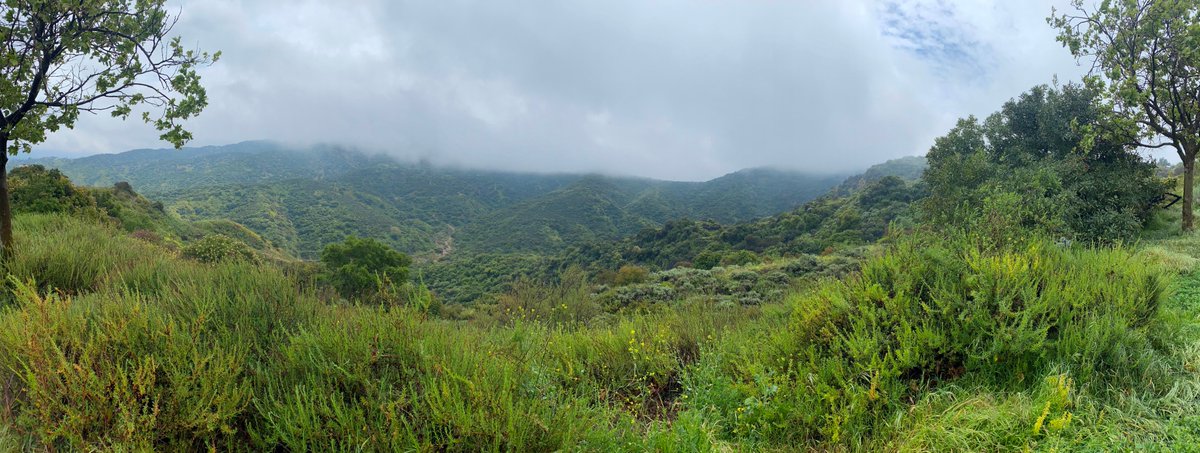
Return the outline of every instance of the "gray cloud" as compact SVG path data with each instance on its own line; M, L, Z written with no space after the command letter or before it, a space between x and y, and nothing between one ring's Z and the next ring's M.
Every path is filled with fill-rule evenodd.
M204 72L211 99L210 108L191 124L198 146L262 138L301 143L340 143L448 164L532 171L597 171L678 179L705 179L744 167L769 165L823 171L852 170L890 158L921 153L960 116L987 113L1034 84L1077 77L1081 71L1044 22L1051 5L1041 0L937 1L755 1L679 0L545 1L233 0L181 0L175 4L184 16L177 30L189 43L225 52L222 62ZM82 119L76 130L60 132L41 148L82 154L161 146L148 126L97 117Z

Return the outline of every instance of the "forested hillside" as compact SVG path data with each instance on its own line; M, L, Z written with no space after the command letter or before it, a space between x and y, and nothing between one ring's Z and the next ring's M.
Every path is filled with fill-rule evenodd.
M573 250L567 261L581 265L618 267L622 264L635 264L664 269L682 264L705 268L716 266L727 256L735 260L740 252L777 256L820 253L870 244L883 237L892 221L911 221L913 203L924 197L925 189L918 181L925 167L925 159L916 157L895 160L873 166L862 174L851 177L828 193L793 210L753 221L724 224L718 222L683 218L666 223L663 227L647 229L620 241L594 242Z
M553 252L592 240L611 240L682 216L728 222L746 220L782 212L817 197L844 179L844 175L818 175L763 169L740 171L706 182L677 182L578 174L529 174L468 170L409 163L329 146L297 149L269 142L248 142L235 145L182 150L143 150L74 159L41 159L30 162L59 168L73 179L86 185L109 185L122 181L163 202L166 209L190 220L229 219L245 225L280 248L302 258L315 258L322 248L349 235L378 238L407 253L427 258L442 257L454 252Z
M298 178L311 179L326 179L346 174L352 171L391 161L391 159L370 155L333 146L291 147L268 141L250 141L229 145L176 150L160 149L134 150L116 154L102 154L73 159L65 158L50 158L30 159L24 162L60 169L77 183L86 186L106 186L121 182L127 182L148 195L156 196L166 192L197 187L272 182Z
M469 302L506 289L521 276L536 279L552 279L559 272L575 265L594 276L610 275L623 266L634 265L661 271L680 266L707 269L722 265L756 263L767 257L797 256L850 250L873 243L884 235L892 222L911 222L916 201L925 195L924 186L918 181L926 165L925 158L912 157L894 160L873 166L862 174L851 177L822 196L791 211L746 222L724 223L713 220L693 220L682 214L658 226L647 223L639 231L628 230L622 239L614 240L587 235L584 227L560 236L545 224L572 225L582 220L610 218L611 214L588 211L572 211L572 206L612 204L580 202L569 198L572 192L564 191L561 204L572 217L548 219L527 214L513 219L528 219L524 223L512 222L503 229L485 234L479 240L512 241L518 252L462 253L451 259L430 263L420 267L424 281L450 302ZM540 239L549 234L567 239L558 241L570 248L532 247L526 244L544 244Z

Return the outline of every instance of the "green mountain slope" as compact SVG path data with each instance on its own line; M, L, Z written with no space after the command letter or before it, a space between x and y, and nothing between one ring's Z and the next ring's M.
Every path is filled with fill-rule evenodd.
M505 210L503 219L492 218L484 224L504 226L493 230L467 228L459 235L466 241L501 244L518 252L497 251L461 254L420 268L425 282L447 301L470 302L504 290L521 276L537 280L552 279L565 268L577 266L601 276L629 264L665 270L680 265L707 267L760 259L760 255L795 256L828 252L830 248L849 250L879 240L892 222L910 219L913 202L924 196L925 188L915 178L919 176L925 160L918 158L906 158L880 164L832 189L827 194L793 210L755 220L725 224L712 220L693 220L687 210L675 204L657 204L666 197L662 192L643 194L624 207L618 200L630 196L613 187L595 180L569 187L543 198ZM610 226L600 221L637 212L646 215L654 210L640 210L651 204L670 211L675 218L616 239L593 236L589 242L561 232L586 228L573 222L590 219L589 231L603 231ZM573 212L569 219L534 217L533 212ZM610 211L570 210L571 206L602 206ZM554 225L568 225L562 231L554 229ZM543 202L555 204L554 208L539 205Z
M770 169L751 169L734 173L706 182L667 182L648 180L626 180L593 175L585 177L567 187L500 210L464 228L460 237L465 250L481 252L554 252L569 246L620 238L682 218L698 218L718 222L736 222L768 216L796 206L798 200L806 200L826 190L842 178L831 177L796 178L794 174Z
M390 161L387 157L374 156L333 146L318 146L306 148L297 148L267 141L250 141L230 145L180 149L150 149L134 150L116 154L103 154L73 159L57 158L32 159L27 162L58 168L81 186L108 186L120 181L129 182L141 192L153 196L164 192L203 186L263 183L297 178L326 179Z
M498 211L470 224L463 229L460 243L464 249L474 251L490 251L494 250L552 252L570 244L623 236L654 224L652 220L626 208L633 193L602 177L590 176L566 187Z
M924 165L924 158L904 158L877 165L860 175L851 177L825 195L793 210L751 221L725 224L709 220L680 219L668 222L660 228L649 228L618 241L601 241L585 244L571 251L564 261L596 269L614 269L623 264L636 264L664 268L687 264L709 267L740 251L781 255L824 252L829 248L853 247L873 242L883 236L890 223L909 216L912 203L923 196L925 189L917 180Z
M839 185L835 191L836 194L846 195L886 176L894 176L907 181L915 181L921 178L928 167L928 161L925 156L909 156L891 160L871 166L863 173L849 177Z
M761 169L740 171L706 182L675 182L593 175L512 173L449 168L403 162L327 146L297 149L269 142L248 142L234 145L180 150L142 150L76 159L39 159L33 161L56 167L81 184L106 185L123 180L165 204L166 209L192 221L227 219L243 224L277 246L299 257L314 258L325 245L352 235L378 238L418 258L437 259L453 254L505 252L554 252L568 246L599 240L611 240L682 217L712 219L723 222L742 221L786 211L821 194L842 181L845 177Z
M83 187L75 184L58 170L35 164L26 164L14 168L9 175L9 179L14 212L38 214L68 214L111 225L146 241L176 247L212 234L228 236L244 243L264 257L285 261L293 259L260 235L240 224L226 219L208 220L189 222L165 210L161 202L151 200L137 193L127 183L118 183L108 187Z

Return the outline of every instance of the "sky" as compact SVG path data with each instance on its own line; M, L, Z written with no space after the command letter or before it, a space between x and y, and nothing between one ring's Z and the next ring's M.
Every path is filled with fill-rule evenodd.
M896 157L922 154L961 117L986 115L1034 85L1077 80L1085 71L1057 41L1045 19L1058 0L622 0L554 1L434 0L169 0L168 5L182 16L175 30L187 46L223 52L222 60L201 72L211 102L203 114L187 123L195 138L190 147L263 139L302 145L335 144L443 164L500 170L598 172L679 180L703 180L748 167L770 166L819 172L848 172ZM73 130L58 131L34 151L73 156L166 146L148 124L85 115Z

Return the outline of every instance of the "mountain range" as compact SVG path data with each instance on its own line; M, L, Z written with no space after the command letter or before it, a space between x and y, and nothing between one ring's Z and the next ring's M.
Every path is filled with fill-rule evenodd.
M127 181L141 194L164 203L165 208L186 220L229 219L246 226L278 248L300 258L316 258L324 246L352 235L377 238L421 260L437 260L456 254L489 253L551 253L571 246L602 240L613 240L681 218L705 219L723 223L741 222L788 211L829 191L850 176L843 174L821 174L760 168L743 170L705 182L683 182L591 174L549 174L504 172L435 166L333 146L295 147L273 142L257 141L229 145L181 149L140 150L78 158L42 158L23 161L58 168L79 185L104 186Z

